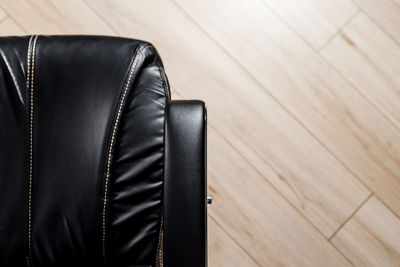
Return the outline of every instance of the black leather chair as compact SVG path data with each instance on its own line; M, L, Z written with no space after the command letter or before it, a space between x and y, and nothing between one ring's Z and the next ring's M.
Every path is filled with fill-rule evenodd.
M162 63L154 47L146 42L125 38L90 36L0 37L0 266L110 266L114 267L129 266L207 266L206 213L206 111L203 101L172 101Z

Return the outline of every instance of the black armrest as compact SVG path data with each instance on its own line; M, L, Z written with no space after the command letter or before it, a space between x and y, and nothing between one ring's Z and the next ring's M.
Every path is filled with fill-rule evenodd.
M164 237L163 246L165 267L178 267L182 266L199 267L207 266L207 242L206 165L206 111L204 103L200 101L170 101L167 108L166 123L165 158L164 203Z

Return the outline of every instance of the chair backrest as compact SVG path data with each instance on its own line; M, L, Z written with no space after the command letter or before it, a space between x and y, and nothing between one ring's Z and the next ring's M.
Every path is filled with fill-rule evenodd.
M101 266L105 264L112 266L155 266L160 249L163 209L164 148L165 112L169 97L168 85L160 58L151 44L138 40L110 37L85 36L0 37L0 266Z

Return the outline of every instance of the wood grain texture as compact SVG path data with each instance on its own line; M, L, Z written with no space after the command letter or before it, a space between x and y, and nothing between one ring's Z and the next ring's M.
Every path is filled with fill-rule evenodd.
M400 133L396 127L328 65L321 59L319 55L292 32L267 9L257 1L226 0L216 3L211 0L202 1L179 1L184 9L222 46L264 86L266 90L272 95L341 161L353 173L400 215L400 143L394 140L400 140ZM237 20L237 12L251 13L251 16L246 16L241 20ZM314 157L314 167L319 164L318 158ZM207 16L207 20L201 18ZM229 29L235 29L234 33Z
M25 35L26 33L22 30L20 26L18 26L11 18L7 18L1 22L0 25L0 36L20 35Z
M208 254L210 266L217 266L221 267L238 266L255 267L259 265L235 243L231 237L219 226L213 218L209 217L208 220Z
M320 49L337 31L343 24L357 12L357 7L349 0L267 0L263 0L298 33L316 49Z
M372 21L365 14L359 14L342 31L321 53L327 61L328 61L360 91L365 97L375 105L400 129L400 47L388 36Z
M112 35L113 32L108 27L83 1L71 0L39 0L35 1L17 0L1 0L0 5L9 15L13 17L18 24L22 26L24 30L30 34L105 34Z
M0 22L4 20L5 19L7 15L1 7L0 9Z
M209 208L209 212L257 261L260 266L348 266L348 262L332 247L326 239L305 221L303 217L298 214L267 181L246 162L212 127L208 129L208 148L209 186L208 191L213 197L213 203ZM275 172L271 169L263 174L266 176L276 176ZM227 265L221 266L248 266L239 264Z
M153 42L163 57L172 86L177 88L187 98L198 98L206 101L209 112L209 122L250 161L263 174L269 173L271 166L277 175L265 177L312 222L327 236L331 235L367 196L368 192L356 179L284 110L276 102L228 56L205 35L179 8L164 1L157 1L157 5L144 1L120 1L118 6L108 1L88 1L96 11L124 36L139 37ZM274 29L273 23L269 28ZM163 22L161 27L159 21Z
M367 17L363 14L359 14L322 52L323 56L353 84L358 88L358 90L395 124L400 130L400 47L392 40L377 26ZM381 139L380 143L384 142L388 145L382 147L380 151L376 151L373 146L367 146L368 151L376 153L374 157L375 165L381 169L380 175L377 174L373 176L366 177L365 182L398 214L400 214L400 148L399 137L392 136L388 135L390 127L378 123L375 131L380 134ZM394 160L389 160L388 156Z
M392 37L400 44L400 18L399 20L400 12L400 5L398 0L354 0L361 8L363 10L372 18Z
M378 267L383 266L400 266L400 220L392 213L376 198L372 197L357 213L337 234L332 241L356 266L374 266Z

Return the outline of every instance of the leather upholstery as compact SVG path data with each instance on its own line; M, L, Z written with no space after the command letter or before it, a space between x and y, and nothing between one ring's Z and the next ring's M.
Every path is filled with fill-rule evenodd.
M171 101L168 106L166 118L165 174L164 197L164 262L166 266L182 266L201 267L207 265L207 240L206 181L206 110L203 102L190 100L181 101Z
M146 42L123 38L86 36L41 36L37 37L0 37L0 266L154 266L159 254L163 212L163 187L164 179L166 107L169 103L169 91L161 60L153 46ZM181 266L172 262L169 266Z

